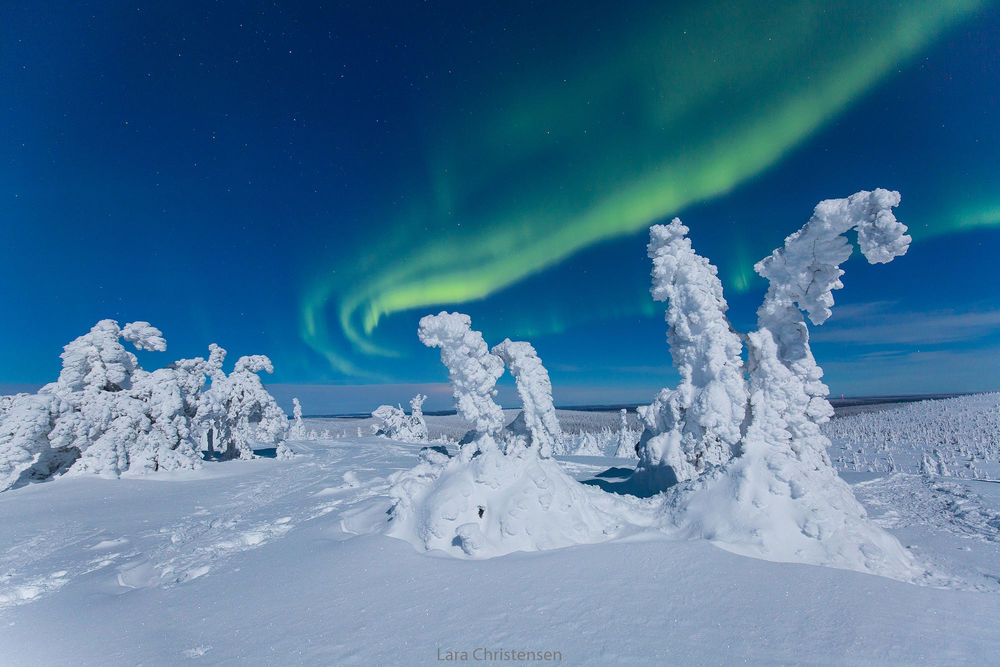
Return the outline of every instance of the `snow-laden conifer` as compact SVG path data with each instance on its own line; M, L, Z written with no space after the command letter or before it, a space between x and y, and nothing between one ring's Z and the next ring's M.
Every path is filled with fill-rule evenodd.
M631 458L633 459L637 457L636 448L636 444L633 431L628 426L627 409L620 409L620 425L617 437L617 442L614 456L618 458Z
M501 359L515 378L517 392L522 403L522 413L531 438L531 445L541 457L547 458L562 449L563 435L553 403L551 382L548 374L531 343L521 341L515 342L508 338L493 348L492 353Z
M800 561L879 573L904 579L916 578L920 571L896 539L871 523L848 485L836 473L826 452L830 442L819 429L832 413L821 378L822 372L811 354L807 326L800 310L806 310L814 324L820 324L831 315L832 290L842 287L840 264L850 256L851 248L843 234L856 228L863 253L871 263L884 263L904 253L910 240L890 209L899 203L899 193L877 190L819 203L807 225L787 238L784 245L754 267L771 284L758 314L759 330L748 335L749 360L750 418L739 456L715 471L671 490L670 497L678 523L693 534L706 537L731 550L775 560Z
M0 419L0 491L6 490L18 481L21 475L38 463L41 458L49 456L52 450L49 440L49 435L54 425L54 419L60 413L54 404L59 400L51 394L40 393L36 395L30 394L20 394L4 398L4 411Z
M544 439L557 432L544 416L551 403L551 387L533 349L525 344L503 344L500 351L509 356L514 373L520 373L518 388L526 407L519 418L525 424L523 433L532 437L537 446L520 446L512 439L502 451L497 445L503 433L503 413L494 400L496 382L505 367L499 356L491 354L481 334L472 330L468 315L443 313L422 318L418 335L425 345L442 347L442 361L448 367L460 415L476 427L457 457L426 455L414 469L394 474L389 494L394 500L389 533L427 549L440 549L463 557L484 558L520 550L533 550L600 541L615 533L620 525L611 512L616 500L595 488L582 485L568 475L552 457L540 455L552 445ZM537 419L538 441L526 426L529 412Z
M818 425L827 421L834 411L826 399L829 390L822 380L822 371L814 359L809 344L809 334L803 311L814 325L822 325L830 316L834 302L833 291L843 287L840 277L845 273L839 266L851 256L853 248L845 234L854 229L863 254L870 264L890 262L907 251L911 238L906 233L907 227L896 220L891 209L900 203L900 193L881 189L856 193L847 198L824 200L817 205L811 218L801 229L786 238L783 246L755 265L755 271L769 281L769 288L758 313L758 328L770 330L777 347L777 356L803 383L810 400L803 414L786 416L797 441L809 441L822 450L827 444L824 438L817 438L818 430L807 425L804 431L798 427L808 421Z
M305 429L302 418L302 407L298 397L293 397L293 423L291 431L291 436L293 439L300 440L305 439Z
M651 291L655 301L667 301L668 340L673 361L681 377L677 389L661 391L652 404L640 411L645 427L639 446L640 461L634 481L657 491L674 482L692 478L710 466L721 464L737 453L746 411L747 390L741 354L743 345L725 315L728 307L715 266L694 251L687 235L690 230L676 218L668 225L651 226L648 253L653 262Z
M476 452L497 447L497 443L504 425L503 412L494 399L497 393L495 385L505 369L502 360L491 353L481 333L471 329L471 319L467 314L442 312L438 314L425 316L419 322L418 337L425 346L441 348L441 360L448 370L458 413L473 426L477 436L462 448L462 456L467 460Z

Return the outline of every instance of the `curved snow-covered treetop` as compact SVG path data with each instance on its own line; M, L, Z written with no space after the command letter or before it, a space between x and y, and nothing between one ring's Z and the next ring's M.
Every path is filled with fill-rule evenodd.
M492 353L502 359L515 378L517 392L522 402L522 413L531 438L531 443L539 455L545 458L550 457L562 444L563 434L555 412L552 396L552 387L548 372L544 367L535 349L530 343L521 341L512 341L508 338L493 348Z
M495 384L504 371L503 361L491 353L481 333L471 329L471 319L467 314L442 312L438 314L425 316L419 322L418 337L425 346L441 348L441 361L448 369L458 412L465 419L470 422L478 433L489 437L495 443L504 425L502 408L493 400L496 395Z

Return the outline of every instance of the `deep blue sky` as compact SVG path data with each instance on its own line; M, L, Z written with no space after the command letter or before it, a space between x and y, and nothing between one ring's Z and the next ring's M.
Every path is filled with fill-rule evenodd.
M551 371L558 403L637 401L673 381L661 307L650 299L645 227L680 214L697 249L718 265L737 328L750 329L765 286L749 268L807 220L816 201L875 187L899 189L904 200L897 213L916 239L908 255L884 267L851 259L831 322L813 330L814 350L835 395L1000 390L1000 302L995 289L1000 233L1000 11L998 2L913 2L743 3L652 9L657 3L331 3L5 3L0 13L0 216L4 231L0 252L0 383L42 383L58 374L60 347L102 318L149 321L163 330L170 350L141 357L147 368L205 352L216 341L235 355L264 352L275 361L277 384L431 384L447 377L436 355L415 339L418 317L443 309L467 311L492 344L508 336L531 339Z

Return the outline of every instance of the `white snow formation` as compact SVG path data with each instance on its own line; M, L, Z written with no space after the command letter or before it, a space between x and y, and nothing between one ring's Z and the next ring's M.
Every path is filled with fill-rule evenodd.
M517 392L522 404L522 412L526 426L531 436L531 446L537 449L539 455L544 458L551 457L554 451L561 448L563 435L553 404L551 380L534 348L530 343L521 341L515 342L508 338L493 348L492 353L501 359L515 378Z
M428 431L422 412L422 405L427 397L419 393L410 400L411 414L407 415L400 406L382 405L370 414L378 421L371 426L374 435L390 439L407 442L424 442L428 440Z
M502 408L494 401L497 392L495 385L504 370L503 361L491 353L481 333L471 329L471 319L467 314L441 312L437 315L427 315L419 321L418 337L425 346L441 348L441 361L448 369L458 413L472 425L477 436L461 450L461 456L467 461L476 452L497 447L504 424Z
M667 301L668 340L673 361L680 375L680 383L676 389L662 390L651 405L642 407L640 414L646 426L639 445L639 464L634 482L654 490L664 488L672 482L690 479L710 466L722 464L737 453L746 411L747 391L742 358L742 344L725 315L728 308L716 267L694 251L687 236L689 229L676 218L668 225L655 225L650 228L649 256L653 261L651 293L656 301Z
M251 439L279 441L288 423L254 373L271 367L266 357L247 357L238 361L236 370L228 379L220 369L226 352L213 344L209 361L200 358L180 360L150 373L141 369L135 356L120 343L123 339L141 350L165 351L167 345L160 331L146 322L133 322L121 327L113 320L101 320L88 332L65 346L58 380L45 386L36 394L6 397L0 403L0 490L61 474L95 474L107 477L196 468L202 464L200 437L214 425L227 429L222 442L232 442L238 451ZM206 375L213 379L211 389L205 390Z

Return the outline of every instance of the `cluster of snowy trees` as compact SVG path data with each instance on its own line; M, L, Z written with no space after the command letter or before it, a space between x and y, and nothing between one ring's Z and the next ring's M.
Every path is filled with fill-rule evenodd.
M758 329L744 336L734 330L726 315L727 307L717 269L694 251L681 220L651 227L648 253L653 262L653 298L667 303L668 341L681 384L661 392L639 412L645 427L637 447L639 465L622 490L642 497L667 492L663 499L676 529L732 548L780 560L804 561L916 577L913 561L896 540L870 523L847 484L837 476L826 450L830 443L819 428L832 414L822 373L810 350L805 312L815 326L830 317L834 290L843 287L841 265L853 252L846 234L853 230L868 262L885 263L905 253L911 239L891 211L901 200L898 193L880 189L818 203L810 220L754 268L770 285L758 313ZM432 549L459 545L468 556L512 551L511 542L540 549L539 532L552 530L551 541L588 542L618 530L616 519L606 514L607 504L547 462L564 440L553 408L549 377L530 344L506 341L490 351L466 315L443 312L420 320L419 337L426 345L441 348L441 360L448 369L459 413L474 427L454 460L427 460L413 471L399 476L392 490L397 534L405 534ZM494 386L506 366L515 377L524 410L506 431ZM535 503L547 514L557 504L574 526L556 525L531 513ZM518 422L529 437L519 436Z
M202 464L203 442L212 459L252 458L251 442L277 445L279 456L288 457L283 441L288 429L288 419L264 387L258 373L274 371L269 358L259 355L240 357L229 375L222 370L227 351L212 343L208 358L181 359L151 373L140 368L136 356L124 347L122 340L139 350L165 351L167 345L160 331L146 322L133 322L122 327L111 319L98 322L93 328L64 347L59 378L34 394L21 394L0 398L0 491L30 480L43 479L66 472L117 477L126 472L133 473L196 468Z
M905 253L911 239L891 211L900 201L899 193L879 189L819 203L807 224L786 239L783 246L755 265L755 271L769 281L769 288L758 311L758 329L743 337L729 323L717 269L692 249L687 228L678 220L651 228L648 251L653 263L653 297L668 302L669 348L682 380L676 389L663 390L641 414L646 427L639 445L639 472L651 490L691 478L742 453L748 441L780 442L797 455L825 460L829 442L818 429L833 414L822 372L811 352L804 311L815 326L830 317L834 290L841 288L842 265L854 250L844 234L854 229L863 254L870 263L885 263ZM744 368L743 342L748 346L748 362Z
M437 315L426 316L419 321L418 337L426 346L440 348L442 362L448 369L458 413L474 427L463 440L460 452L463 459L470 459L476 453L499 448L508 453L530 448L542 458L549 458L563 447L563 434L556 415L552 397L551 381L534 348L528 342L517 342L507 339L490 350L480 332L471 329L471 319L466 314L441 312ZM494 399L497 393L496 384L507 366L515 380L517 393L522 403L522 411L509 428L505 430L503 411Z
M834 419L823 425L823 433L834 442L835 463L840 469L854 471L919 473L977 479L994 479L1000 457L1000 393L991 393L909 403L890 410L862 413Z
M372 412L372 417L378 420L377 424L372 425L372 429L375 435L391 439L412 442L426 442L429 438L427 426L423 416L422 407L427 396L419 393L410 400L411 413L407 415L400 406L382 405Z

